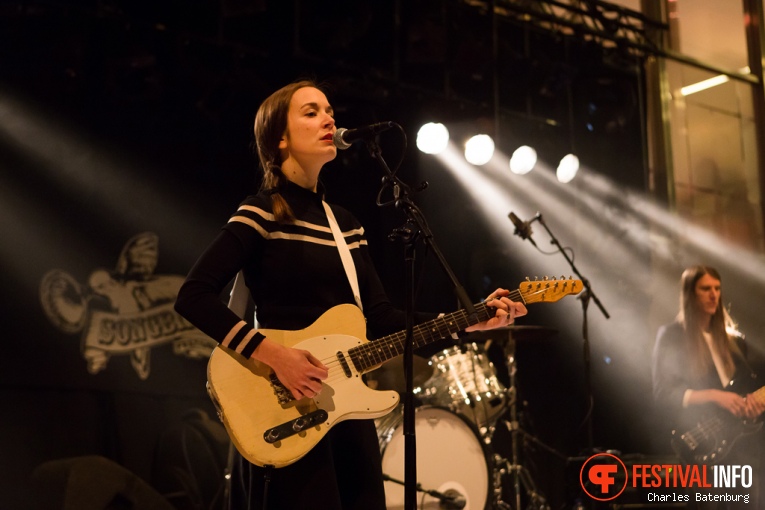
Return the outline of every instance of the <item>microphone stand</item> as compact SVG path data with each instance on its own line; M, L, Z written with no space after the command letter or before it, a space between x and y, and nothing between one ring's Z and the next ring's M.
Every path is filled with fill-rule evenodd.
M366 139L366 146L372 158L378 161L385 174L383 185L392 184L394 192L395 206L404 211L408 218L403 227L395 229L389 237L403 240L405 244L405 295L406 331L403 360L405 379L405 388L403 420L403 429L405 454L404 485L404 502L406 510L415 510L417 505L416 443L413 381L414 273L415 245L420 236L436 256L441 266L451 280L459 301L471 318L475 320L476 312L465 290L458 281L435 242L431 231L421 211L410 199L411 188L400 180L389 168L382 156L380 146L373 138Z
M560 253L564 256L573 271L583 283L584 289L577 298L582 301L583 319L582 331L583 339L583 354L585 377L585 389L588 400L589 407L585 419L587 422L587 435L588 447L591 451L593 447L593 435L592 416L594 405L594 399L592 391L591 372L590 344L588 330L587 310L590 300L592 299L606 318L610 320L610 316L592 289L589 280L583 277L557 239L548 227L540 213L538 213L532 221L537 220L544 227L551 239L551 243L555 245Z

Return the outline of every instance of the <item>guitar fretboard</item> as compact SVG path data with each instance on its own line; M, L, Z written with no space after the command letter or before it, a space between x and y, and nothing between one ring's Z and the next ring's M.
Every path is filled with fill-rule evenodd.
M490 319L494 314L493 309L484 303L474 304L475 316L472 317L463 309L414 326L413 331L413 347L416 349L447 337L477 323ZM402 331L349 349L348 354L356 369L362 373L387 361L399 355L403 354L406 340L406 331ZM522 294L517 290L510 293L509 298L514 301L522 300Z

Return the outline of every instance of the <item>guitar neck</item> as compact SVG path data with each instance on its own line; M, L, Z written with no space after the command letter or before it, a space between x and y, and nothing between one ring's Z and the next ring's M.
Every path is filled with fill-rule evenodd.
M493 309L482 302L474 305L475 313L472 317L463 309L414 326L413 331L413 347L416 349L445 338L470 326L490 319L494 314ZM358 372L363 373L379 366L397 356L403 354L406 340L406 331L402 331L349 349L348 354ZM512 291L508 297L515 302L523 299L520 291Z

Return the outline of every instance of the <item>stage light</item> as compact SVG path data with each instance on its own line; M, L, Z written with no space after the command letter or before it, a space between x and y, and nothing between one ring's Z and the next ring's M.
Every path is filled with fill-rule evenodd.
M466 142L464 155L466 160L470 163L477 166L484 165L490 161L494 153L494 140L488 135L482 134L473 136Z
M717 76L680 88L680 95L686 96L703 91L716 86L721 85L730 81L730 78L726 75L717 75ZM744 67L737 70L742 74L749 74L751 69L747 66Z
M556 175L559 182L564 183L570 182L576 175L579 169L579 158L573 154L568 154L562 158L557 168Z
M537 162L537 154L534 148L524 145L517 148L512 155L509 162L509 166L512 173L520 175L526 174L533 169Z
M427 154L440 154L446 147L449 140L449 134L448 130L443 124L430 122L423 125L417 133L416 144L419 150Z
M725 83L731 80L728 76L722 75L718 75L718 76L701 81L681 88L679 93L683 96L687 96Z
M480 168L468 164L452 143L437 159L457 180L474 203L469 211L478 213L474 221L483 220L492 236L498 240L495 250L498 260L504 257L510 267L533 268L534 274L561 274L561 257L540 257L536 248L514 236L507 214L513 210L523 219L531 218L535 210L542 213L546 223L565 246L578 246L576 257L586 276L596 275L592 284L612 319L606 321L598 311L582 311L576 300L563 300L555 306L563 331L581 330L583 320L588 320L589 338L594 339L592 354L596 374L618 375L620 391L608 394L609 404L617 408L624 403L630 411L634 405L623 390L625 384L641 389L646 377L646 352L650 352L658 323L672 320L676 309L676 292L655 291L676 284L664 281L667 268L677 270L682 262L699 260L723 268L727 282L726 301L735 303L736 319L744 317L753 322L762 315L757 300L746 299L754 285L765 286L765 265L759 252L736 248L736 257L730 257L731 243L662 205L652 198L601 175L584 161L576 186L560 184L545 161L542 147L537 169L521 179L507 171L508 164L500 149L490 163ZM548 244L549 235L535 222L533 236L539 246ZM490 282L505 270L487 268L473 275L484 276ZM650 311L635 313L634 300L650 299ZM757 346L757 356L760 360L764 349ZM436 211L442 201L433 201ZM614 330L624 333L614 338ZM742 299L734 297L737 290Z

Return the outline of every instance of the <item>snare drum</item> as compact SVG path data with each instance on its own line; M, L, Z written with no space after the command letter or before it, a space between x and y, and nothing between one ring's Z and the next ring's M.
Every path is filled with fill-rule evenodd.
M486 508L489 494L490 474L487 460L489 456L472 425L462 417L449 410L437 407L424 406L416 408L415 415L417 482L423 490L428 490L464 499L466 503L464 510L482 510ZM405 460L403 426L403 406L399 405L394 411L376 421L382 456L382 469L384 474L403 483L405 479ZM405 508L404 485L390 481L385 481L386 506L388 510L400 510ZM417 508L424 510L436 510L445 508L437 497L418 491L417 498Z
M418 398L425 404L447 407L468 418L479 427L487 426L493 423L506 407L506 393L504 385L497 379L495 368L484 351L474 343L467 345L464 352L458 347L450 348L432 356L429 363L433 366L433 376L417 390Z

